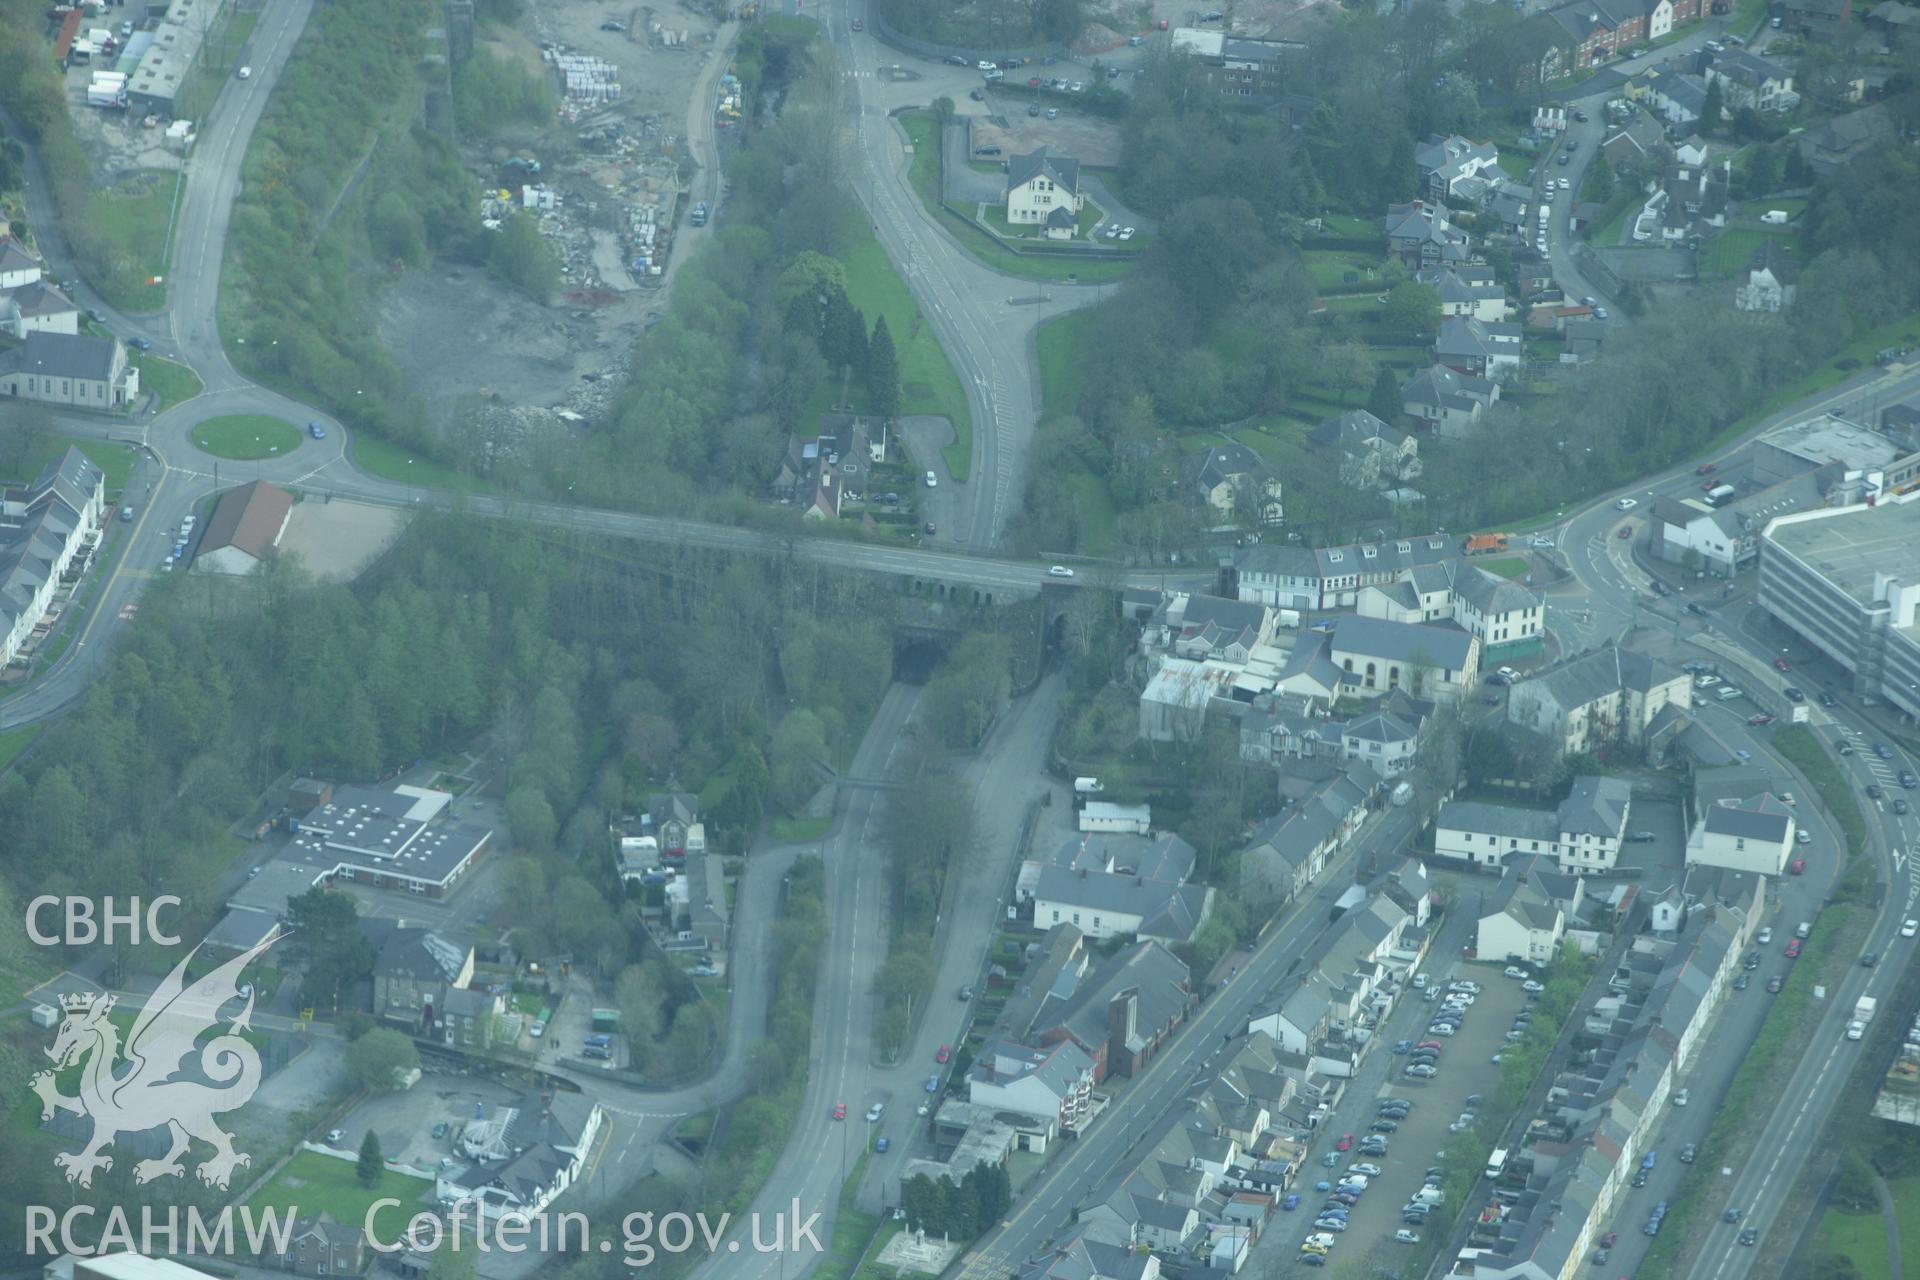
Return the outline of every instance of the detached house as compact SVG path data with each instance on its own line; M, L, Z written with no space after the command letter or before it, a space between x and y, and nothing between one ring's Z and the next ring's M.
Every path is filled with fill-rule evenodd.
M466 990L473 979L475 959L472 945L452 942L425 928L399 927L386 934L380 946L374 969L374 1016L399 1026L413 1036L463 1045L482 1043L491 1032L485 1020L498 1009L498 999Z
M1771 876L1784 875L1796 843L1797 824L1793 810L1771 794L1763 793L1746 800L1723 800L1704 806L1687 842L1685 862Z
M968 1099L972 1104L1042 1120L1053 1128L1046 1136L1076 1130L1090 1112L1095 1075L1092 1060L1071 1038L1062 1038L1047 1046L1035 1047L998 1039L984 1046L967 1073Z
M439 1173L435 1186L435 1197L444 1205L478 1210L484 1220L524 1223L539 1216L576 1181L599 1136L605 1117L600 1104L584 1094L529 1092L519 1104L467 1122L460 1135L460 1149L473 1165Z
M1192 846L1175 834L1154 836L1086 834L1069 837L1050 860L1024 862L1016 886L1016 902L1030 904L1034 926L1044 930L1063 923L1074 924L1089 940L1126 937L1160 938L1173 946L1189 941L1212 907L1212 889L1188 883L1198 856Z
M1307 434L1308 448L1338 455L1342 482L1354 487L1371 490L1416 478L1421 472L1417 441L1409 434L1394 429L1366 410L1353 410L1320 423Z
M1468 317L1443 318L1434 346L1437 362L1461 374L1484 379L1496 378L1502 369L1518 368L1525 357L1524 333L1520 326L1484 322Z
M1401 388L1403 406L1407 415L1427 424L1439 434L1448 437L1464 435L1499 398L1499 385L1487 378L1465 374L1442 363L1414 374Z
M1407 266L1419 268L1464 264L1471 257L1469 236L1453 225L1444 207L1421 201L1390 205L1384 223L1390 253Z
M1565 933L1566 913L1526 870L1527 863L1510 864L1498 888L1494 891L1477 923L1475 946L1477 959L1542 964L1551 961Z
M1509 856L1537 854L1554 858L1562 872L1572 875L1589 875L1611 870L1626 838L1632 791L1625 780L1594 776L1576 777L1568 797L1552 812L1470 801L1447 801L1435 819L1435 854L1456 858L1484 866L1500 866Z
M1729 49L1720 53L1707 55L1704 74L1707 84L1720 83L1724 105L1731 111L1749 107L1759 110L1786 111L1797 105L1800 96L1792 90L1793 75L1766 59L1741 49Z
M1283 519L1282 488L1262 458L1245 445L1229 443L1210 446L1197 455L1190 465L1190 492L1214 516L1229 520L1244 503L1261 523L1278 524Z
M1013 226L1044 226L1047 238L1068 239L1074 236L1085 199L1078 187L1078 160L1056 156L1043 148L1036 152L1011 156L1008 162L1006 196L1006 219Z
M1428 198L1439 204L1455 194L1462 180L1498 172L1498 147L1491 143L1476 143L1458 135L1436 135L1430 136L1415 147L1415 161L1422 189Z
M1878 103L1844 115L1835 117L1799 135L1798 140L1803 155L1817 176L1825 177L1895 134L1895 127L1883 104Z
M1607 741L1618 740L1642 746L1654 721L1669 707L1684 713L1691 705L1690 678L1660 658L1607 645L1513 684L1508 695L1508 720L1545 736L1565 753L1590 752Z

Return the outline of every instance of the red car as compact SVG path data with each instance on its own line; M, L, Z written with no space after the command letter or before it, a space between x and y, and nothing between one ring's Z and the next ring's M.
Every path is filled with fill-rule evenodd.
M1617 1233L1609 1231L1601 1239L1601 1247L1610 1249L1614 1247L1617 1241Z
M1785 954L1787 958L1792 959L1797 958L1801 951L1801 940L1797 938L1790 939L1785 949Z
M1710 462L1702 464L1696 468L1695 475L1709 475L1716 471L1717 464Z
M1032 77L1027 81L1029 88L1037 88L1042 84L1042 80L1038 77Z
M1716 479L1708 479L1699 485L1700 491L1707 492L1719 486Z
M1336 1144L1336 1149L1341 1152L1345 1152L1351 1149L1355 1141L1354 1135L1350 1133L1346 1133L1340 1138Z
M950 1045L942 1044L939 1048L936 1054L936 1063L945 1064L950 1060L952 1051Z
M832 1112L832 1118L837 1121L844 1121L847 1113L847 1108L845 1102L836 1102Z
M1632 527L1624 525L1617 531L1617 537L1622 540L1627 540L1632 538Z
M1443 1045L1437 1040L1427 1040L1429 1041L1420 1042L1416 1047L1420 1049L1430 1049L1438 1051L1443 1049Z
M1791 670L1791 665L1785 658L1779 657L1773 657L1772 662L1774 667L1781 672L1786 672Z
M1797 876L1803 875L1806 867L1806 861L1803 859L1796 859L1790 865L1789 869L1791 874Z
M1748 723L1751 726L1760 726L1772 723L1777 718L1769 713L1759 713L1749 718Z

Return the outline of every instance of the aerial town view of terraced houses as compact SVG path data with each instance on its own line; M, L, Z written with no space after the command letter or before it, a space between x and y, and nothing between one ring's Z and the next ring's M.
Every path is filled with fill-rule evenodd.
M1286 1280L1899 1280L1920 1233L1920 9L1914 0L0 0L0 1280Z

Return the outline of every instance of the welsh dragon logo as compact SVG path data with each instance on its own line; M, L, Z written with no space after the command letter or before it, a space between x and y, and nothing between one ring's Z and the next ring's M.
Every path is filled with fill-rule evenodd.
M214 1149L195 1171L202 1182L225 1189L235 1168L251 1164L213 1118L249 1102L261 1080L260 1060L254 1046L237 1033L249 1030L254 1000L249 986L241 1012L224 1028L219 1028L219 1010L229 1002L242 998L237 976L268 943L262 943L188 985L182 980L193 953L180 961L146 1001L127 1034L123 1063L119 1030L108 1016L115 1004L114 994L77 993L60 997L64 1017L48 1055L55 1067L35 1074L30 1085L43 1101L43 1121L60 1109L92 1118L92 1135L82 1151L57 1154L55 1161L70 1182L89 1188L95 1169L111 1170L113 1158L102 1153L119 1135L167 1127L172 1145L162 1157L140 1161L133 1169L137 1184L184 1173L182 1159L196 1138ZM55 1074L84 1060L78 1096L60 1094ZM192 1056L202 1079L184 1078L180 1072ZM201 1035L217 1028L221 1033L199 1046Z

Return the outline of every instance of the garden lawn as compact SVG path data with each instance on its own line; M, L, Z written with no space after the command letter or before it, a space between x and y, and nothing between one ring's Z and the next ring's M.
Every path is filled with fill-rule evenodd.
M1304 254L1315 289L1324 290L1341 286L1371 283L1379 279L1384 262L1381 258L1344 250L1306 249ZM1353 281L1346 281L1345 276L1352 272L1357 278Z
M1091 319L1091 313L1083 310L1069 313L1047 322L1038 329L1035 340L1042 387L1043 415L1073 413L1079 397L1081 376L1084 366L1079 357Z
M32 479L70 445L78 447L86 457L102 470L105 487L110 493L122 490L130 480L136 456L125 446L107 441L56 436L46 440L25 469L27 474L11 478L23 483Z
M822 837L830 827L833 820L831 814L816 817L773 819L770 824L770 834L777 840L793 842L812 840Z
M200 394L203 389L203 382L192 369L176 362L148 354L130 353L130 362L139 370L142 389L157 395L159 400L156 412L162 412Z
M1730 228L1706 243L1701 255L1700 271L1703 277L1729 278L1743 271L1754 253L1766 241L1772 240L1793 251L1794 260L1799 261L1798 237L1784 230L1764 230L1745 228Z
M91 199L96 228L118 249L131 259L136 270L132 282L109 279L95 282L103 296L116 308L129 311L154 311L166 305L165 286L145 283L150 279L167 275L171 225L175 212L175 194L181 175L156 171L143 173L106 190L96 190Z
M855 228L844 262L849 299L869 320L884 314L897 351L901 382L901 414L945 416L953 424L956 440L942 451L954 479L966 481L972 460L973 430L970 407L960 379L907 288L869 228Z
M952 230L963 249L993 268L1024 279L1055 282L1072 280L1085 283L1100 283L1117 278L1133 268L1134 261L1105 258L1083 260L1070 254L1021 254L1001 245L975 222L972 208L942 207L939 196L940 186L941 143L931 116L923 110L904 112L899 118L913 147L909 180L931 217ZM1129 249L1140 247L1138 237L1127 246L1101 241L1103 247Z
M302 434L298 428L279 418L256 414L216 416L192 428L191 437L196 446L218 457L241 461L258 460L287 454L300 445Z
M427 1198L433 1187L428 1181L385 1171L373 1188L362 1187L356 1176L356 1163L303 1150L294 1155L278 1175L247 1202L247 1207L257 1211L269 1208L293 1212L303 1216L327 1211L339 1222L357 1225L364 1223L368 1209L376 1201L387 1197L400 1201L399 1206L383 1210L377 1221L384 1239L396 1236L409 1218L428 1209Z

